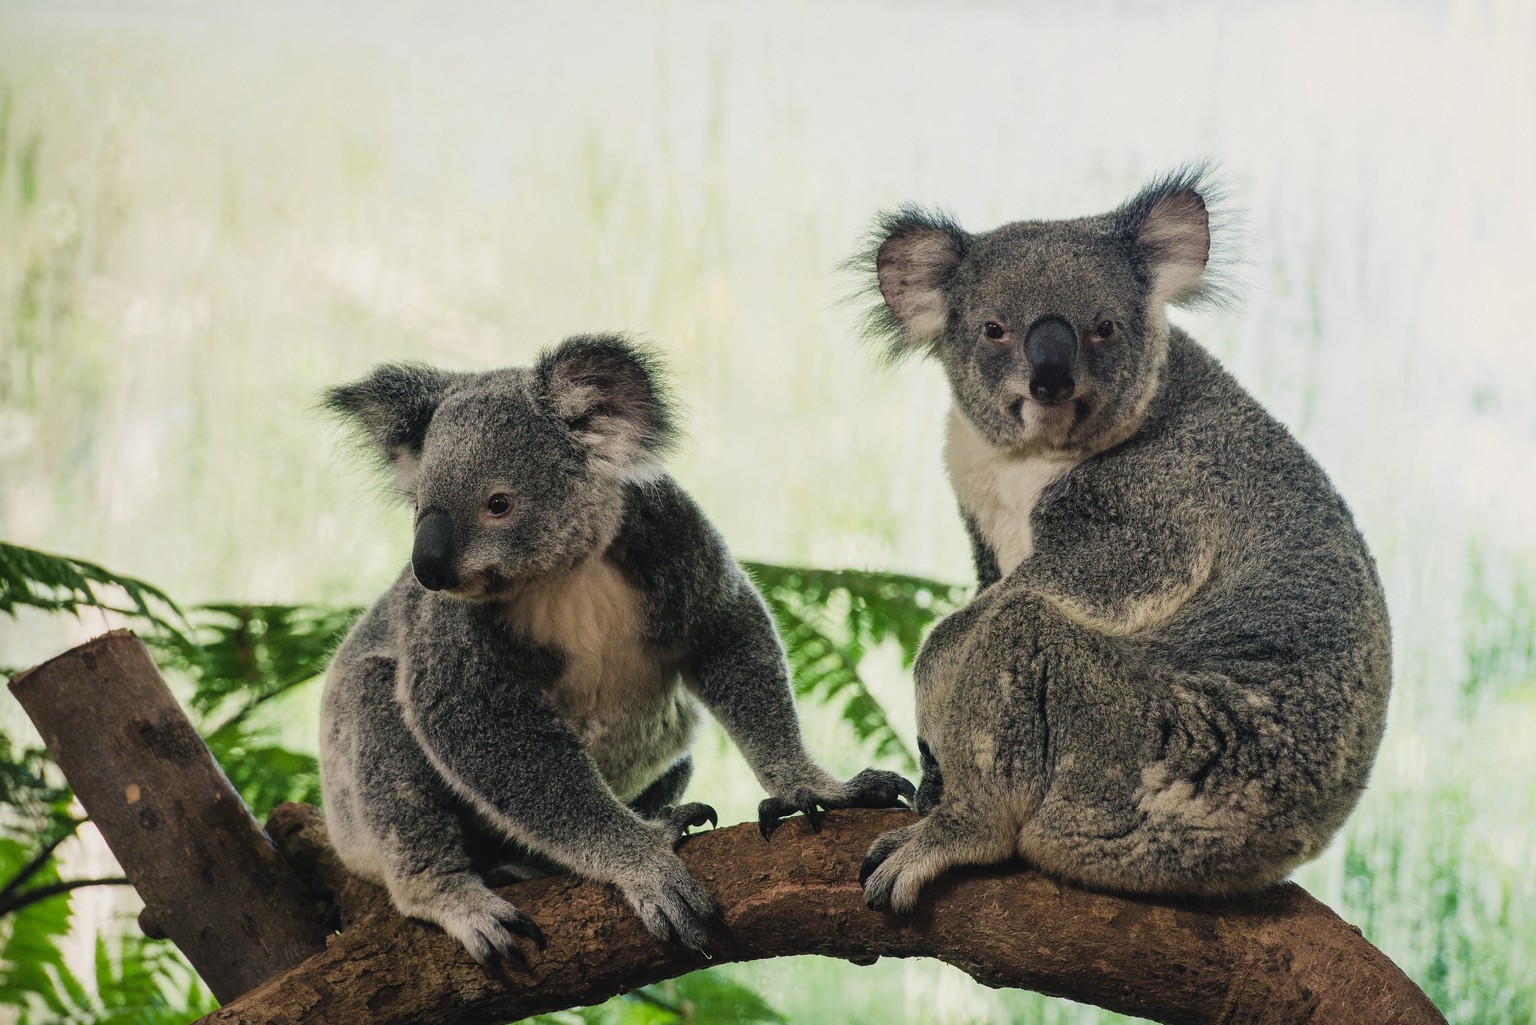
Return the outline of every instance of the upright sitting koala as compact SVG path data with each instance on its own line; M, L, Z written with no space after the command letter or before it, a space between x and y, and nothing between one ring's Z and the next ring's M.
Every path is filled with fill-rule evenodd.
M389 365L328 394L327 406L361 428L393 466L400 489L416 506L412 565L352 629L330 666L322 707L321 770L331 834L343 862L360 875L385 884L400 912L438 923L484 965L521 957L514 934L543 942L538 926L488 888L486 879L520 879L563 868L618 887L652 933L699 948L714 904L672 851L683 832L716 816L705 804L673 808L689 779L697 694L723 724L771 795L759 808L763 828L798 809L893 806L915 789L895 773L867 769L845 784L826 773L807 754L798 727L784 654L761 598L702 514L657 462L676 432L654 358L617 337L574 337L541 356L533 368L454 374L418 365Z
M868 322L897 355L919 351L940 361L952 388L945 463L973 545L980 592L927 637L915 666L923 776L916 803L923 820L878 839L860 873L869 907L911 913L921 888L953 865L997 863L1016 855L1047 872L1092 887L1132 893L1220 894L1265 886L1322 850L1362 793L1383 730L1390 680L1389 620L1374 563L1342 499L1303 448L1192 339L1165 320L1166 306L1208 298L1209 222L1203 173L1185 170L1159 180L1111 214L1061 221L1026 221L971 235L945 217L908 207L879 220L868 255L883 300Z

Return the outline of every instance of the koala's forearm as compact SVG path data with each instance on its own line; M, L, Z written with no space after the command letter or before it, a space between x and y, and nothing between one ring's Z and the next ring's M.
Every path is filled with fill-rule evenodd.
M756 594L744 588L702 634L687 681L737 745L765 789L775 794L803 781L808 772L820 773L802 741L787 664L768 614Z
M486 704L487 688L462 679L447 687L420 680L402 689L404 718L431 762L457 793L514 839L587 876L611 881L623 867L649 853L657 841L643 823L613 795L570 727L534 700L516 701L516 687L498 679L494 693L503 699Z

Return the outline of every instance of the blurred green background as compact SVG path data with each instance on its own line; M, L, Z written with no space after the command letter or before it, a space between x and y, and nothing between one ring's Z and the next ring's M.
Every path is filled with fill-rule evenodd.
M743 559L895 572L969 583L969 557L938 455L948 393L933 366L881 370L856 338L851 277L837 270L876 210L907 200L947 205L967 227L1103 211L1177 162L1214 156L1232 193L1227 228L1244 301L1228 312L1176 316L1310 446L1348 500L1377 555L1395 620L1396 689L1375 783L1340 839L1296 877L1402 965L1457 1024L1536 1021L1536 350L1523 309L1536 273L1536 7L1521 0L1297 3L793 2L365 3L0 0L0 540L81 557L153 582L179 602L367 604L408 557L409 519L314 412L319 391L390 358L469 369L524 362L566 333L633 330L667 353L688 411L688 441L672 466ZM847 964L796 959L711 972L745 988L696 1005L697 1020L730 1020L749 989L794 1022L1110 1022L1115 1016L1030 994L991 992L937 963ZM99 938L132 930L132 896L96 887L53 902L71 917L63 958L89 981ZM101 630L109 620L25 611L0 619L0 666L29 666ZM747 819L758 795L745 765L710 733L700 773L726 822ZM876 757L835 707L809 702L803 712L817 754L845 774ZM911 739L911 690L894 644L874 647L863 673L901 738ZM260 710L272 742L312 752L317 687L308 683ZM70 875L111 874L111 858L88 828L58 851ZM36 742L18 707L0 700L0 728L20 746Z

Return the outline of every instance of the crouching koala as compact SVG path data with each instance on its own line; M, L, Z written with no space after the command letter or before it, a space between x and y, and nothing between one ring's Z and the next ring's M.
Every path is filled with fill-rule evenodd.
M676 431L656 359L619 337L571 337L529 367L454 374L419 365L384 365L360 381L330 390L325 405L362 432L388 461L416 513L411 565L347 635L329 668L322 705L321 767L324 800L335 848L352 871L385 885L400 912L439 924L484 965L522 958L514 936L543 941L537 926L487 885L564 869L617 886L652 934L701 949L715 905L673 851L686 829L717 820L706 804L676 805L692 771L688 751L700 698L727 730L771 796L759 806L762 829L796 810L895 806L915 788L896 773L869 769L842 783L810 759L799 731L785 656L762 599L704 516L658 463Z
M865 259L882 299L866 322L897 356L918 352L939 360L952 388L945 462L972 544L980 588L972 602L934 628L915 663L922 778L916 825L885 834L873 846L860 874L869 907L910 913L923 886L954 865L996 863L1017 855L1040 869L1091 887L1131 893L1222 894L1265 886L1323 849L1362 793L1383 731L1390 681L1389 619L1374 563L1342 499L1301 445L1192 339L1165 320L1166 307L1210 297L1208 185L1202 170L1183 170L1157 181L1112 213L1072 220L1019 222L971 235L943 216L908 207L879 220Z

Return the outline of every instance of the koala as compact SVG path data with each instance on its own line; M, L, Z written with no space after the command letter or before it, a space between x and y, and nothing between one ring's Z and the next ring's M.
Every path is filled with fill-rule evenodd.
M1049 874L1093 888L1132 894L1217 895L1262 888L1321 851L1358 801L1382 736L1390 683L1390 623L1374 562L1340 495L1303 447L1198 344L1166 319L1168 306L1209 301L1219 284L1210 268L1209 174L1200 167L1167 174L1111 213L1069 220L1019 222L971 235L946 216L911 207L881 217L860 260L880 296L865 323L895 358L919 353L938 360L953 392L945 446L946 468L971 542L979 587L972 601L931 630L914 665L922 775L916 824L881 835L863 863L860 879L870 908L912 913L922 887L952 867L1022 859Z
M544 942L537 925L489 886L564 870L617 886L651 933L702 950L715 905L673 851L688 828L718 821L707 804L678 804L691 772L689 748L701 701L720 720L770 795L759 808L761 830L798 810L814 821L819 809L897 806L916 790L894 772L869 769L842 783L811 760L799 731L785 655L763 600L701 512L659 462L677 433L658 360L619 336L581 336L542 354L533 367L458 374L407 363L381 366L360 381L329 390L325 404L377 448L416 511L411 564L347 635L329 667L323 696L320 753L323 796L335 849L352 872L386 886L399 912L438 924L486 968L525 960L515 937Z

